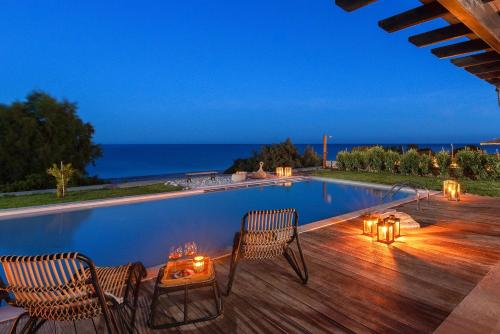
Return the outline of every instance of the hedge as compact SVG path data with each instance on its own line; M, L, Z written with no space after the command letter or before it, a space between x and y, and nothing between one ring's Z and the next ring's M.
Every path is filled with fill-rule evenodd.
M383 172L400 173L404 175L429 175L434 174L446 177L451 174L457 177L464 176L473 179L500 179L500 157L496 155L488 155L484 151L475 149L473 150L466 148L458 151L455 155L453 161L450 152L443 150L437 153L429 151L420 153L413 148L402 154L391 150L384 150L380 145L367 148L359 148L352 151L342 151L337 154L337 166L339 170L354 171Z

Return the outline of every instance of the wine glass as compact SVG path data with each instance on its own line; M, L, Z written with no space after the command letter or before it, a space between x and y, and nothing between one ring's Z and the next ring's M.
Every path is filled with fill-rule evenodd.
M197 247L195 242L187 242L185 245L185 256L189 257L193 257L196 255L197 251Z
M181 258L183 253L183 251L182 246L173 246L170 248L169 257L169 261L172 261L174 264L174 271L176 268L176 264L177 260Z

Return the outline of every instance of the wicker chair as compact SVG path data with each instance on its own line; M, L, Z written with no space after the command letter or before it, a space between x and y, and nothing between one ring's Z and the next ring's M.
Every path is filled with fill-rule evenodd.
M97 333L94 317L103 316L107 333L133 332L135 328L135 319L140 283L145 274L145 270L142 264L138 263L115 267L95 267L91 259L81 254L75 253L64 253L40 256L1 256L0 260L8 284L0 290L11 295L9 303L26 311L14 321L10 333L17 333L17 327L21 328L19 333L35 333L47 321L75 321L87 319L91 319ZM21 317L29 317L23 327L19 326ZM116 311L118 322L112 310Z
M235 234L226 295L230 293L234 279L238 262L242 259L258 260L259 259L268 259L283 255L289 263L302 282L306 285L308 278L308 271L301 248L297 229L298 223L298 213L293 209L283 209L279 210L252 211L243 216L241 226L240 232ZM302 266L302 269L298 262L295 253L290 246L295 240Z

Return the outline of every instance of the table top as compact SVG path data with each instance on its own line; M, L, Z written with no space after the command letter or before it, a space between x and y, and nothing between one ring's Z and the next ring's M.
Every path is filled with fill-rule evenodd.
M180 270L189 269L193 270L193 260L191 259L176 261L169 261L164 271L163 277L161 279L161 285L168 287L175 286L190 284L201 283L207 282L215 279L215 273L213 265L213 261L207 256L204 260L204 269L199 272L195 272L191 275L187 277L175 278L175 273Z

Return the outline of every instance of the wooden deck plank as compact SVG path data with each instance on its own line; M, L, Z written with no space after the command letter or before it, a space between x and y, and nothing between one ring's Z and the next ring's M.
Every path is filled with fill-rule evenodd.
M153 285L152 280L146 282L141 292L137 323L139 333L391 333L430 333L437 329L479 333L493 331L496 325L492 314L500 314L500 304L494 313L482 315L485 321L473 321L468 310L476 304L494 308L495 301L485 299L482 287L496 277L487 279L500 264L500 198L493 198L465 195L460 202L450 202L438 195L423 203L418 211L414 202L396 208L409 214L422 225L421 229L403 236L390 246L381 244L361 234L361 220L355 219L301 234L301 242L309 269L310 279L307 285L302 284L284 259L280 258L272 261L242 262L239 267L231 295L224 298L224 315L215 320L168 330L154 331L146 327ZM221 290L225 290L229 266L228 257L216 261L216 269ZM213 306L208 298L200 298L189 310L195 316L210 311ZM69 324L57 324L56 333L68 333ZM78 328L84 333L94 331L83 322ZM41 333L52 333L55 325L47 324ZM0 333L6 332L9 324L0 322Z

